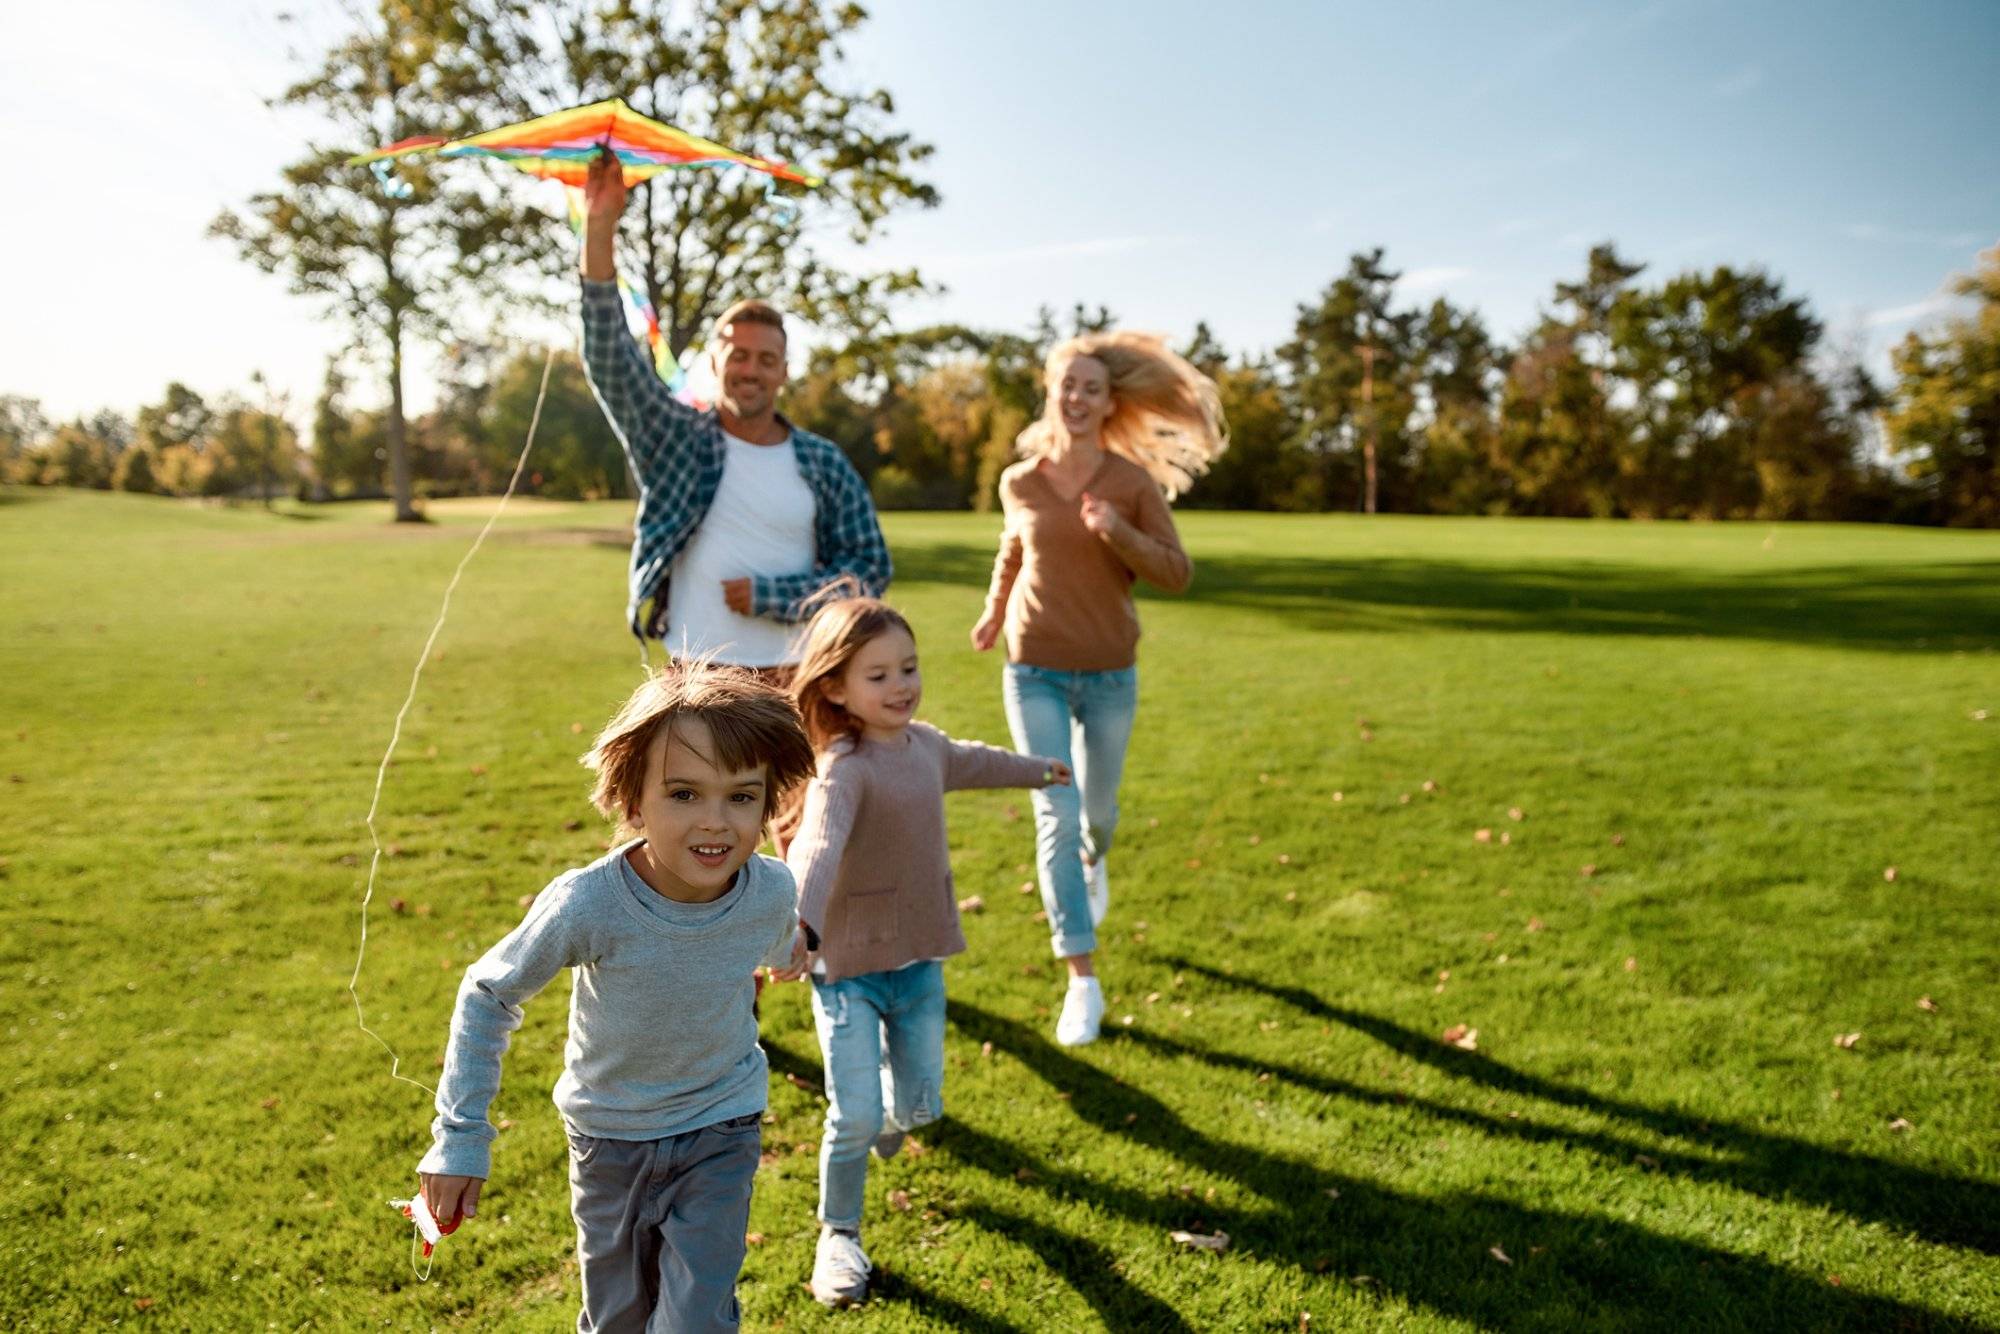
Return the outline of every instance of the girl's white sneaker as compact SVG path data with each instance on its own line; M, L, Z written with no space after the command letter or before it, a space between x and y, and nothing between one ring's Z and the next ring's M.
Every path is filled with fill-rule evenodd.
M1090 1043L1099 1037L1104 1008L1104 1000L1098 977L1073 977L1069 983L1064 1003L1056 1028L1056 1039L1060 1045L1073 1047Z
M817 1245L815 1261L809 1287L816 1300L829 1307L848 1307L864 1300L872 1265L863 1251L857 1235L824 1227Z

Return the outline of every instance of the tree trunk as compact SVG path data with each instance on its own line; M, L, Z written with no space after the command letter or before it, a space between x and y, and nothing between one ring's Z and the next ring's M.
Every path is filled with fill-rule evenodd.
M417 522L422 518L412 506L410 469L405 436L402 346L399 314L391 314L388 327L390 350L390 400L386 434L390 457L395 522Z
M1376 422L1372 404L1374 349L1373 345L1365 345L1360 349L1363 365L1363 377L1361 389L1363 428L1364 475L1364 512L1371 515L1377 513L1378 487Z

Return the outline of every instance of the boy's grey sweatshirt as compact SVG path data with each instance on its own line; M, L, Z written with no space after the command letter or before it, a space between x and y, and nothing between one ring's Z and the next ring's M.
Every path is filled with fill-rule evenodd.
M432 1147L417 1167L420 1172L485 1177L491 1172L489 1106L498 1089L502 1056L522 1019L521 1005L565 968L574 970L564 1068L552 1095L568 1127L591 1137L619 1140L661 1139L766 1108L768 1066L757 1041L753 973L758 964L782 966L789 961L796 919L794 882L783 862L754 854L722 897L706 905L674 902L652 890L625 860L636 839L588 866L563 873L539 894L521 924L469 968L458 991L444 1069L437 1091Z

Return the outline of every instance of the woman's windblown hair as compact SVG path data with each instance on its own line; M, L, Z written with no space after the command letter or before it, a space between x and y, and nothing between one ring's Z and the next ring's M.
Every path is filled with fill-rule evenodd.
M1057 440L1059 411L1055 391L1067 362L1080 355L1096 359L1106 368L1114 405L1100 432L1104 447L1145 469L1170 500L1184 492L1227 447L1227 428L1215 382L1169 348L1160 336L1126 331L1087 333L1058 343L1045 361L1045 379L1050 391L1041 417L1022 432L1017 441L1018 452L1031 459L1051 452Z

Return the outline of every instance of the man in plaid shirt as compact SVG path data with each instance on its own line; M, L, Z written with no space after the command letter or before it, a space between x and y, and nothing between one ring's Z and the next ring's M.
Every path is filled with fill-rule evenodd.
M699 410L675 400L629 332L616 283L612 247L627 194L614 158L607 154L594 163L589 182L582 271L585 367L593 388L632 465L641 490L630 571L628 614L636 636L663 639L670 655L700 655L761 670L781 679L797 658L797 627L836 580L850 591L879 596L891 578L891 564L866 484L836 444L795 427L775 410L776 397L788 374L783 317L762 301L739 302L718 319L711 343L719 397L716 409Z

